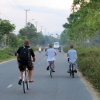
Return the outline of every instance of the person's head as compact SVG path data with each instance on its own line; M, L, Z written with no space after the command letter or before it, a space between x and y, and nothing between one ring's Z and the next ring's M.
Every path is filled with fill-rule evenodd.
M30 46L30 41L29 40L25 40L24 43L25 46Z
M72 45L71 43L70 48L73 49L74 47L73 43Z
M52 48L53 47L52 44L49 44L49 47Z

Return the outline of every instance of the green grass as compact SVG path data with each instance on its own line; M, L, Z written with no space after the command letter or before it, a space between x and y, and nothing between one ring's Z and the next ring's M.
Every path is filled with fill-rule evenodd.
M2 50L0 50L0 62L6 61L9 60L16 58L14 54L15 49L11 48L6 48ZM35 52L39 49L36 47L32 47Z

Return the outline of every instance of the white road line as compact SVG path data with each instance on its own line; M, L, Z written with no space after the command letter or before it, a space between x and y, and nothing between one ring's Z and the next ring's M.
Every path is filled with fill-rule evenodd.
M9 88L13 85L11 83L7 88Z

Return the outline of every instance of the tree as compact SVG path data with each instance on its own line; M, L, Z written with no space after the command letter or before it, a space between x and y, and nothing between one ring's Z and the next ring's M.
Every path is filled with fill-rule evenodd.
M27 27L25 27L21 29L20 28L19 34L22 36L26 36L28 40L29 39L31 42L31 43L35 41L35 40L38 36L37 32L35 27L32 23L28 22Z
M3 35L7 35L10 34L13 30L14 32L15 26L15 25L10 23L10 21L8 20L4 20L0 19L0 40L3 39L1 38L5 36Z
M68 39L75 42L80 42L81 44L81 42L86 40L95 36L96 32L100 29L100 12L99 14L100 9L99 4L100 6L100 1L98 0L73 0L72 11L72 12L68 18L67 17L68 22L63 25L64 28L70 30L66 32L68 33L66 35L67 39L66 37L67 41Z

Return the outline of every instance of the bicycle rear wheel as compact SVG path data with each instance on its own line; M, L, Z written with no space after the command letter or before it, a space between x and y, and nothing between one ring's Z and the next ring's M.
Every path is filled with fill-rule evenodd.
M26 87L28 91L29 89L29 81L26 81Z
M27 68L26 70L26 87L28 91L29 89L29 72Z
M74 71L72 70L71 74L72 72L72 78L74 78Z
M72 78L74 78L74 72L73 63L72 65L72 72L71 70L72 74Z
M70 77L72 75L71 70L70 68Z
M52 79L52 69L50 67L50 75Z
M27 86L26 83L27 79L26 81L27 74L26 69L23 73L23 83L22 81L23 85L23 92L26 93Z

